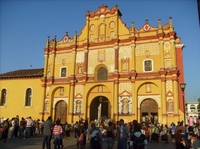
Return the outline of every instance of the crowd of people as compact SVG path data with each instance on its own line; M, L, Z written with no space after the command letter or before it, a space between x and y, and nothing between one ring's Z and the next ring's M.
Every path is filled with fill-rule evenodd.
M60 120L53 121L52 117L50 115L47 120L40 121L39 119L35 120L32 119L31 116L24 118L19 119L18 115L10 120L6 118L0 118L0 137L5 143L8 137L8 133L10 132L10 137L13 138L17 137L23 139L30 138L38 134L42 134L43 136L42 148L45 149L45 148L50 149L52 141L54 145L54 149L58 149L63 148L63 138L70 137L71 131L75 132L73 137L77 140L76 143L77 148L85 148L87 140L89 143L90 149L101 149L104 141L105 142L107 149L113 149L114 142L117 142L118 149L146 149L149 142L157 143L160 141L167 142L170 140L176 144L176 149L195 149L200 147L200 123L189 123L188 125L184 125L183 122L177 122L177 124L173 123L169 126L165 124L153 123L149 123L143 122L139 124L137 120L127 123L122 119L116 122L111 119L105 117L101 117L97 120L93 120L89 122L87 118L85 119L80 118L80 120L74 123L73 122L69 123L61 124Z

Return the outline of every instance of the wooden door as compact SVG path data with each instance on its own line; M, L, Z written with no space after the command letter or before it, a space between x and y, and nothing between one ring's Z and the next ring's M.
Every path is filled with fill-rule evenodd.
M65 101L60 101L56 104L55 111L55 120L60 119L62 124L64 124L66 122L67 116L67 105Z

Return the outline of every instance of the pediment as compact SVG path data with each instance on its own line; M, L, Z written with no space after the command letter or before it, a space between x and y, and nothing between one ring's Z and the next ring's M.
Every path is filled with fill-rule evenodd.
M173 93L170 91L168 91L166 95L169 97L173 96Z
M77 98L82 99L84 97L79 93L75 96L76 100Z
M126 91L124 91L120 94L118 95L121 96L131 96L133 95L129 92L125 90Z

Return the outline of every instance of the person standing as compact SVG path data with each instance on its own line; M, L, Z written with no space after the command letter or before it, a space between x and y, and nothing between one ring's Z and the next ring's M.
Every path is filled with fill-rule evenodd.
M136 126L135 124L134 130L135 128L135 132L131 135L130 148L133 149L145 149L148 143L148 142L145 135L144 134L143 135L141 131L141 127L138 123Z
M173 122L171 125L171 129L170 127L171 131L171 137L174 141L175 137L176 131L176 126Z
M118 135L118 140L117 149L127 149L127 141L129 132L128 127L124 124L124 120L122 119L120 119L119 125L117 129Z
M39 126L40 124L40 119L37 119L36 122L36 134L40 134Z
M176 148L177 149L184 149L183 140L184 137L182 135L182 130L178 130L178 131L175 138Z
M101 149L102 147L102 135L100 130L98 130L100 129L96 127L95 123L92 123L91 126L89 134L90 132L90 149Z
M8 137L9 128L9 124L8 119L4 118L2 122L3 122L2 125L2 137L0 138L2 138L5 143Z
M15 126L14 137L18 137L19 125L19 116L17 114L14 120L15 122Z
M22 117L19 124L19 138L21 138L21 140L24 136L24 131L26 126L26 122L24 118L25 117Z
M52 135L53 125L51 116L47 117L49 118L43 123L44 130L43 128L43 141L42 148L45 149L45 145L46 143L46 148L49 149L51 148L51 143Z
M16 128L17 125L15 117L13 117L11 123L11 138L16 137L16 132L15 134L16 130L17 126Z
M70 128L67 121L66 123L65 121L64 127L63 125L64 131L65 137L64 135L65 138L70 137Z
M61 136L63 132L62 126L60 124L60 120L58 120L57 119L56 124L53 129L54 139L54 149L60 149L61 139L62 139Z
M84 125L82 121L80 121L79 124L77 135L77 147L79 148L80 147L82 149L84 144Z
M159 142L159 138L160 132L158 125L155 125L153 129L153 131L151 141L158 143Z
M113 123L111 121L108 123L108 127L106 129L106 139L107 149L113 149L114 141L114 133L115 129L113 127Z
M25 119L26 123L26 127L24 133L24 140L26 138L30 138L31 136L31 131L33 123L31 119L31 117L28 117Z
M77 120L74 126L74 133L75 131L74 135L75 133L75 138L77 138L78 128L78 122Z
M161 131L162 135L161 134L162 140L163 141L168 142L168 128L167 123L166 125L162 125L161 127Z

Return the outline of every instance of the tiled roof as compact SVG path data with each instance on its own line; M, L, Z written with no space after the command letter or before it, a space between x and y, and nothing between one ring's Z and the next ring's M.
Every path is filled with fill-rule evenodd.
M17 70L13 71L0 74L0 79L7 79L16 78L20 78L35 77L43 77L44 69L45 68L39 68L37 69L29 69Z

